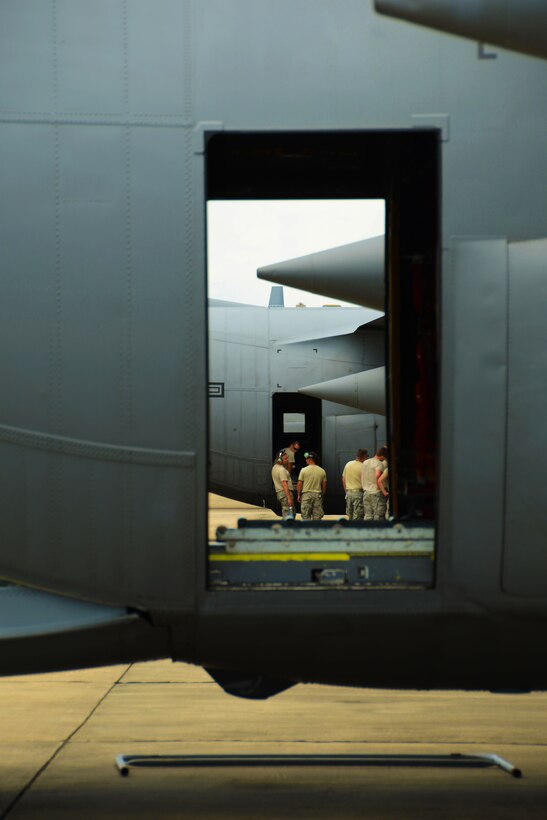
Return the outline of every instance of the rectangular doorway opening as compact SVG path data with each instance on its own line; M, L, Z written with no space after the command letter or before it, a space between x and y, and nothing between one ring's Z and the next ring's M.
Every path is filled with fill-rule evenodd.
M210 500L208 574L210 589L244 588L355 589L432 587L434 583L434 529L436 515L437 327L439 136L433 130L396 132L222 133L207 135L206 148L209 326L209 477ZM348 520L342 483L343 467L365 449L370 458L383 447L388 451L375 475L379 478L388 464L389 510L375 521ZM303 487L310 476L301 470L317 464L326 474L323 513L318 520L303 520L296 499L299 476ZM362 216L356 233L333 240L322 230L318 207L328 205ZM294 441L294 466L290 471L294 505L286 517L272 480L272 468ZM290 245L274 253L267 250L272 234L303 234L299 216L315 209L314 237L310 245ZM240 283L240 273L258 246L252 273L259 269L262 278ZM366 226L363 214L376 208L375 227ZM311 464L303 456L310 452L316 457ZM233 249L238 236L241 254Z

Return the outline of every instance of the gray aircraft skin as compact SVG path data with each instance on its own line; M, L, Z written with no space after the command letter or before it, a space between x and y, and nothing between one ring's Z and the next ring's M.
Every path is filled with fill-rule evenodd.
M9 585L0 590L0 673L13 674L169 657L210 667L224 684L234 670L231 690L265 695L297 681L403 688L546 689L547 562L544 482L547 471L546 353L547 65L533 43L530 56L491 45L503 12L490 12L489 27L453 30L486 41L485 45L378 15L367 1L164 0L76 2L21 0L0 7L0 271L2 295L0 302L0 575ZM207 373L206 200L380 198L386 201L385 365L391 490L395 518L435 526L435 558L432 584L421 588L210 589L207 580L208 444L208 407L222 399L208 397L208 383L229 381L231 370ZM545 15L539 3L526 2L526 32L539 31ZM365 369L351 337L345 354L353 375ZM304 387L339 378L338 365L297 385ZM215 307L222 322L236 322L249 309ZM284 323L282 308L255 308L267 321ZM322 307L309 323L326 326L336 314ZM271 358L276 333L265 334L261 355ZM287 362L296 350L293 334L284 335ZM469 10L495 5L468 2Z
M209 307L209 428L209 486L212 491L245 502L277 508L270 472L275 453L295 440L301 442L295 472L305 465L303 453L308 450L320 451L321 461L330 479L326 510L343 514L345 510L341 477L345 463L353 458L359 445L373 453L386 442L385 405L385 377L373 393L364 391L370 408L353 402L351 392L335 391L325 402L317 391L301 390L308 381L319 381L322 394L333 380L359 378L384 364L384 327L374 312L361 308L333 306L315 308L261 307L213 300ZM299 413L304 424L290 423L284 430L285 413Z

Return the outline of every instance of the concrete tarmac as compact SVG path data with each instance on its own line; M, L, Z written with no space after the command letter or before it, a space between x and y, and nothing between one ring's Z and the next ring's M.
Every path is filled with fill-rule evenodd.
M228 697L199 668L164 661L108 668L0 680L1 769L0 816L14 818L245 818L249 820L287 818L410 818L547 818L547 694L495 695L480 693L426 693L343 689L338 687L298 686L266 702L251 702ZM497 769L344 768L268 768L134 769L123 779L114 764L116 754L409 753L496 752L524 770L520 781Z
M215 494L209 493L209 537L211 541L215 539L216 530L218 526L237 527L237 519L242 518L254 520L282 520L280 515L268 508L258 507L229 499ZM338 515L325 515L323 520L338 520L346 516ZM295 516L297 520L302 520L299 511Z
M497 695L483 693L386 691L300 685L264 702L243 701L224 694L203 670L187 665L163 661L107 668L0 679L0 817L15 818L206 818L258 820L305 818L340 820L347 818L431 818L437 820L547 818L547 694ZM520 781L497 769L312 767L161 769L134 769L123 779L114 766L116 754L282 754L286 753L445 754L496 752L523 770ZM223 524L233 523L229 516L250 517L250 512L228 502L218 508Z

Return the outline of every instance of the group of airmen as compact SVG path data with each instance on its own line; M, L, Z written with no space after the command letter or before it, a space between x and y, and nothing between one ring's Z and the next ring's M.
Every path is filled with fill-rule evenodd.
M355 458L345 465L342 475L342 483L344 488L346 501L346 514L349 520L385 520L389 495L387 456L387 447L380 447L373 458L368 458L368 450L358 449ZM301 517L305 520L320 520L324 517L323 500L327 487L327 476L325 470L318 464L319 458L314 451L303 453L307 465L300 470L296 484L296 500L301 506ZM283 518L288 519L295 517L295 489L293 479L296 452L300 449L299 441L295 441L278 452L272 470L272 479Z
M300 470L296 485L296 499L301 506L301 517L305 520L320 520L324 517L323 500L327 486L327 478L325 470L318 463L319 459L315 452L311 451L303 454L307 465ZM296 451L300 449L300 443L294 440L289 446L279 451L272 469L272 478L277 497L280 503L283 518L295 518L294 486L291 474L294 469Z
M357 450L356 457L345 465L342 476L342 481L345 492L346 504L346 514L350 520L385 520L389 495L389 472L387 462L387 447L378 448L374 457L369 458L367 450L361 449Z

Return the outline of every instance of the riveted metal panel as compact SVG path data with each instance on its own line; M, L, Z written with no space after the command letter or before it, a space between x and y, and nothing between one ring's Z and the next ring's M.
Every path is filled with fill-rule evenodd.
M545 501L545 479L547 475L547 323L546 318L547 292L547 239L523 243L514 243L509 246L509 263L508 360L509 367L508 398L507 459L505 492L505 530L503 572L503 589L510 594L526 596L547 596L547 552L545 540L547 529L547 515Z
M55 151L56 135L52 126L38 125L30 128L21 124L3 125L0 143L0 244L2 249L0 323L3 341L0 345L0 367L2 375L1 419L3 423L29 428L47 429L52 333L52 318L54 314L56 265L59 229L56 205L57 197ZM25 185L21 185L24 172Z
M191 22L189 11L190 0L163 0L159 3L148 0L132 0L127 26L128 50L128 67L131 80L129 94L132 111L163 118L167 123L175 118L182 118L186 124L190 122L192 107L192 87L188 69L192 49Z
M183 104L173 96L173 110L185 116L165 121L143 95L132 97L130 91L150 67L150 60L141 62L135 44L161 39L165 20L151 32L151 6L143 3L86 3L57 1L50 4L51 24L33 33L37 55L51 54L51 95L41 94L46 110L3 112L1 148L2 218L1 327L10 344L0 344L0 359L3 400L0 412L0 574L9 579L92 600L147 608L156 613L192 608L195 588L195 550L199 547L198 522L205 524L205 323L204 234L201 160L193 154L190 3L179 3L177 16L184 36L165 39L159 63L183 65ZM26 50L2 55L3 65L22 77Z
M47 3L40 0L28 0L24 2L12 1L2 3L2 13L0 29L0 51L1 59L0 82L0 112L5 114L19 112L46 112L52 109L54 95L54 40L48 36L37 36L38 32L49 34L54 24L54 3Z
M105 115L119 113L124 107L128 81L126 68L127 52L127 5L120 1L102 0L90 4L83 0L54 0L53 5L53 19L52 34L55 64L55 102L58 112L83 114L89 112Z
M464 589L495 594L500 591L500 567L502 547L506 421L507 265L507 245L504 239L462 239L453 241L450 265L446 266L443 305L444 324L443 351L441 486L441 506L439 528L439 558L450 563L451 582Z

